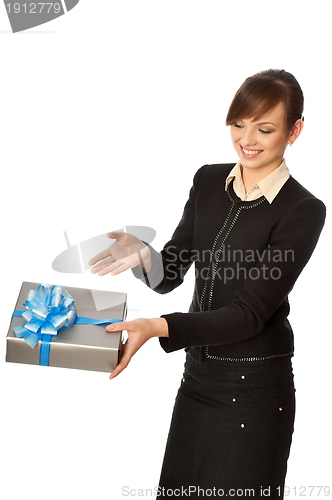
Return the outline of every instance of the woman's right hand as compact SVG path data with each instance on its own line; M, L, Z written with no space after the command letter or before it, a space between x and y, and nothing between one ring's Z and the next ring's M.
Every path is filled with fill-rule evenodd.
M117 240L109 247L92 258L89 262L89 266L95 266L90 270L93 274L97 273L101 276L111 273L113 276L121 273L128 269L141 265L148 274L151 268L151 253L149 248L138 238L131 234L123 232L110 232L107 237Z

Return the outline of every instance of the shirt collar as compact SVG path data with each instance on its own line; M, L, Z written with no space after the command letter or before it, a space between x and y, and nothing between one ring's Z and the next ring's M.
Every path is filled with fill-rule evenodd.
M250 187L249 191L256 185L268 201L271 204L279 192L282 187L289 178L290 174L288 167L287 167L284 158L280 166L265 177ZM229 184L234 177L238 186L243 188L243 194L244 192L244 187L242 179L241 162L238 162L231 171L227 177L225 185L225 190L227 190Z

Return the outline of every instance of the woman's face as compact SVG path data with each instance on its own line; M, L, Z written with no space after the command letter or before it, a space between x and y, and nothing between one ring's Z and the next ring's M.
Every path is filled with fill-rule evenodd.
M231 125L231 135L234 147L239 157L241 163L244 169L256 169L264 176L276 169L281 164L287 144L293 132L286 133L284 129L284 108L282 103L280 103L266 114L257 122L247 119L238 120Z

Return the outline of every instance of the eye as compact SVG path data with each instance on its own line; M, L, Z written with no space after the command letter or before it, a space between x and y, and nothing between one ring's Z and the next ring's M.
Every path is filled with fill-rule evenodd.
M267 130L259 129L260 132L265 134L269 134L273 132L272 130Z
M234 121L233 126L237 128L241 128L243 127L236 122L235 123Z

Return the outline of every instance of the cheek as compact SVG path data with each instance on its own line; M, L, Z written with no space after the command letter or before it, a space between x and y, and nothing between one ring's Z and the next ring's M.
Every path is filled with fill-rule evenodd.
M231 131L231 139L233 143L236 143L240 138L240 133L237 131L233 129Z
M275 151L277 152L283 150L285 147L285 143L284 138L276 137L269 137L262 141L263 145L265 142L265 148L271 150L271 151Z

